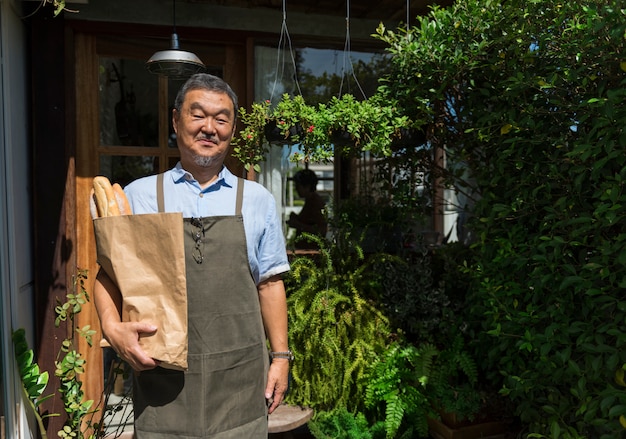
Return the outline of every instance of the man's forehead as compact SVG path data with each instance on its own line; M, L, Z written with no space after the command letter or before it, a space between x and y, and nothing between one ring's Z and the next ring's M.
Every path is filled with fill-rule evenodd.
M234 104L230 97L227 93L221 91L217 91L202 89L194 89L188 91L185 96L182 104L182 108L186 107L191 110L196 109L200 109L204 108L203 102L202 95L211 95L217 98L217 100L224 102L224 107L230 111L234 111Z

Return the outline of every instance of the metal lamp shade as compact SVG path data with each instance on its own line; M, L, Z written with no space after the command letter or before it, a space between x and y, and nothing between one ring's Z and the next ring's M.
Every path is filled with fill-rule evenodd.
M151 73L164 75L169 77L178 78L185 78L197 73L206 71L206 67L198 57L193 53L180 50L178 43L178 37L175 32L172 36L172 48L168 50L158 51L146 62L146 67Z

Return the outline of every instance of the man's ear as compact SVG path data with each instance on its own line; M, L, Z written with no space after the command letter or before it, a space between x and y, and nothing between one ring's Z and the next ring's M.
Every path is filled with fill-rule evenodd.
M177 125L179 117L179 114L177 110L173 108L172 113L172 125L175 132L176 134L177 132Z
M236 118L233 123L232 132L233 133L231 133L233 137L236 135L236 132L238 121Z

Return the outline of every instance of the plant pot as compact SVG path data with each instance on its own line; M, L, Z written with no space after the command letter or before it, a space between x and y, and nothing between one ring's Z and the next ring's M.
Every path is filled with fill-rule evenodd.
M504 439L508 437L512 430L511 426L512 422L508 420L504 421L478 421L474 423L467 422L461 423L452 420L453 426L448 425L442 421L429 417L428 422L430 436L434 439Z
M345 130L332 130L330 137L330 141L336 146L351 146L355 144L354 140L349 132Z
M394 138L391 144L391 149L395 151L403 148L420 146L426 143L426 135L424 131L412 128L400 128L400 133L398 137Z
M297 125L291 127L285 136L284 127L279 127L275 119L267 122L264 128L264 134L269 143L284 145L294 144L302 141L304 132L301 126Z

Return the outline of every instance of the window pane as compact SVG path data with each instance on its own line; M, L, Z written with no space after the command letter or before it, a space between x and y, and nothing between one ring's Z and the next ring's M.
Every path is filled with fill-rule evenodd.
M156 174L159 169L159 159L155 156L112 156L102 155L100 158L100 174L107 176L112 183L118 182L123 187L132 181L140 177Z
M302 95L308 103L328 102L332 96L340 96L344 94L352 94L358 99L368 98L374 94L378 85L378 80L383 74L388 65L385 59L385 55L380 53L352 51L348 54L342 50L328 49L321 49L306 47L294 49L293 57L286 51L258 45L255 49L255 100L271 99L274 103L285 93L293 95Z
M100 144L104 146L158 146L158 77L148 72L145 67L145 61L119 58L100 57L99 86L99 102Z

